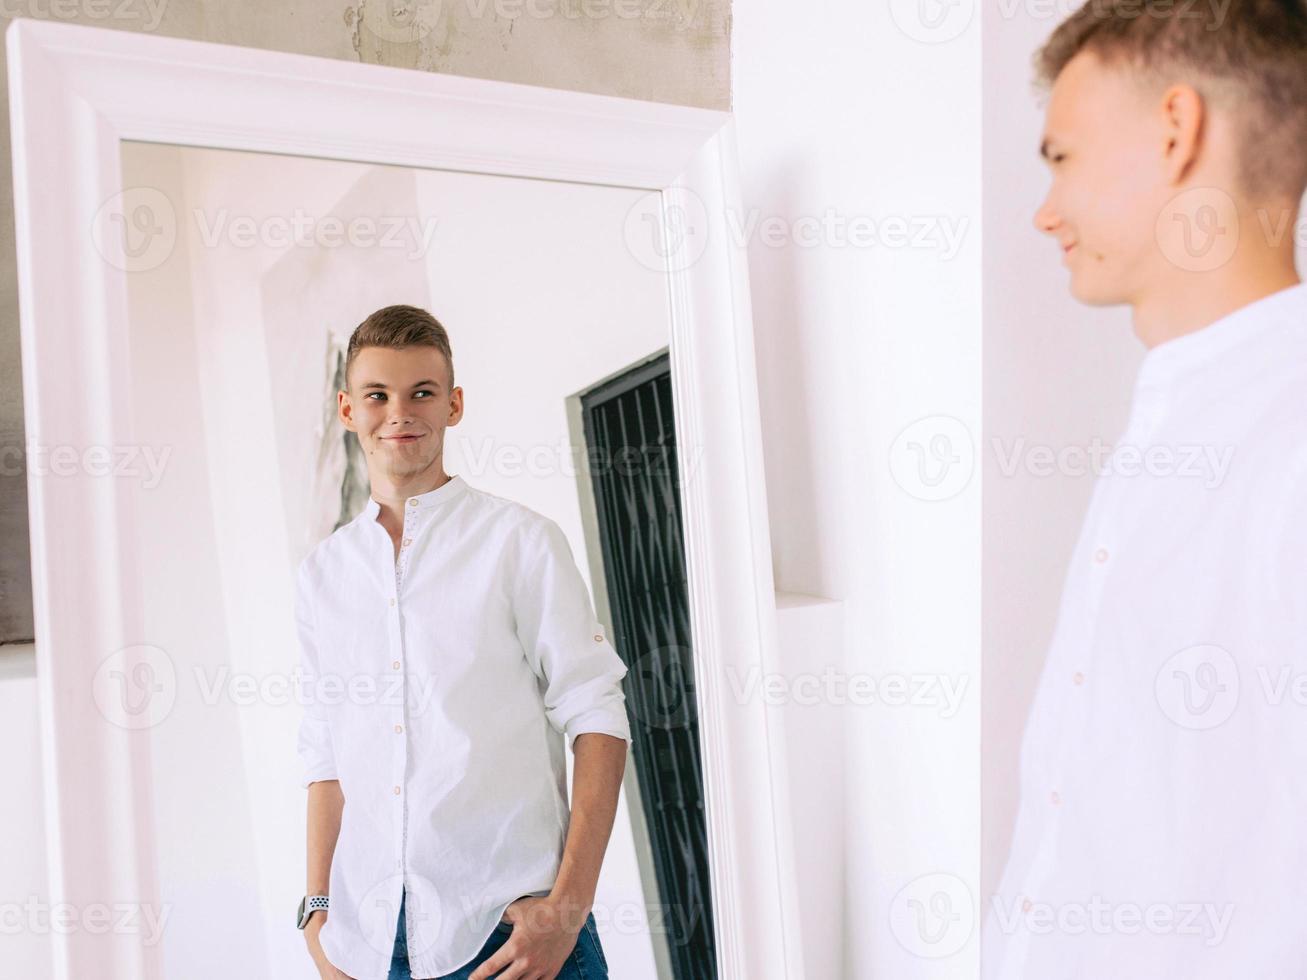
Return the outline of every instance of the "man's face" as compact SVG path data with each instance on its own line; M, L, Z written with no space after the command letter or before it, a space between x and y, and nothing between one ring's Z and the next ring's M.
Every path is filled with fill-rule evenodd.
M346 428L355 431L368 460L369 473L383 473L397 484L427 472L442 459L445 428L461 419L463 404L461 388L448 389L449 371L443 355L432 347L412 347L401 350L371 347L359 350L351 367L347 390L338 394L339 415Z
M1155 233L1158 212L1175 191L1166 184L1163 165L1164 135L1158 102L1149 100L1138 84L1122 71L1102 64L1094 54L1080 53L1067 64L1054 85L1046 112L1043 152L1052 174L1052 185L1035 218L1036 227L1056 240L1071 274L1071 293L1091 306L1131 303L1154 273L1159 256Z

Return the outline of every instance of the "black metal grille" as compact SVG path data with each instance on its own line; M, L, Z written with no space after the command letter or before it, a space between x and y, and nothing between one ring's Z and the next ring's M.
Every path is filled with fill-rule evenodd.
M650 834L662 909L650 911L651 928L665 930L676 980L708 980L716 976L708 855L690 629L669 359L664 354L582 396L583 417L617 652L629 668L624 685L638 779Z

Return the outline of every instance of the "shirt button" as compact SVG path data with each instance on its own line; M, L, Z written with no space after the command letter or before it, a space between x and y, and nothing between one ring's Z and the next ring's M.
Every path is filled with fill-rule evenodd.
M416 498L410 498L408 502L408 506L416 506L418 502Z
M1099 548L1094 555L1095 562L1100 564L1106 562L1109 556L1107 549Z
M411 539L404 539L402 543L404 545L402 546L407 546L411 543Z
M1083 673L1077 671L1074 675L1073 680L1076 685L1081 685L1084 683L1085 677Z
M401 666L399 661L394 661L392 664L393 669L398 670Z
M1050 799L1053 805L1058 805L1061 803L1061 798L1058 792L1055 791L1050 794Z
M595 641L600 642L602 641L602 635L600 634L595 634L593 638Z
M389 600L389 604L390 606L394 606L396 604L396 600L393 596Z
M392 789L395 795L399 795L401 791L401 787L400 786L396 786Z
M1023 912L1028 912L1033 908L1033 904L1029 898L1023 900L1022 907Z
M394 730L397 734L402 732L402 725L398 724L394 726Z

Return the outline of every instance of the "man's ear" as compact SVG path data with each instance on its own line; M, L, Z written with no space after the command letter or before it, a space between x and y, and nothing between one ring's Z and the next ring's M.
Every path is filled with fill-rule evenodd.
M352 407L348 399L347 391L341 390L338 393L338 416L343 425L349 430L353 430L353 424L351 415Z
M1164 140L1163 151L1163 175L1169 185L1178 186L1185 180L1196 165L1203 148L1203 141L1209 134L1206 102L1194 87L1186 84L1177 84L1168 88L1162 96L1161 113Z

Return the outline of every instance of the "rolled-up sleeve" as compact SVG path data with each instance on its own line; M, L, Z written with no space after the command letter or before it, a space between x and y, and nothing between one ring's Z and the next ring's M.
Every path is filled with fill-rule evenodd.
M594 607L565 535L553 519L542 518L526 532L513 590L513 607L517 634L530 667L544 683L544 708L549 723L573 743L578 735L589 732L601 733L632 741L621 682L627 670L594 614Z
M295 612L300 657L299 662L303 710L298 733L298 753L301 764L302 786L307 788L312 782L337 779L336 763L325 705L317 695L320 666L314 624L312 583L308 558L300 563L297 573Z

